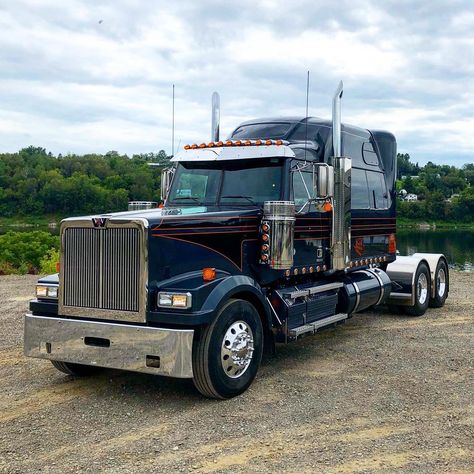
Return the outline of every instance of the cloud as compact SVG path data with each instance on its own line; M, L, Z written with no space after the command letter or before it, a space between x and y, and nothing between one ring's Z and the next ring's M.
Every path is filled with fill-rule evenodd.
M407 1L344 0L340 2L296 0L291 3L276 0L228 2L213 0L169 2L162 0L156 2L121 0L99 2L72 0L67 2L20 0L0 6L0 151L13 151L30 144L43 146L55 153L105 152L112 149L129 154L161 149L171 150L171 86L176 83L176 144L207 140L210 135L210 99L213 89L221 92L222 130L226 135L241 121L260 116L304 114L306 70L311 70L310 110L313 115L329 117L332 94L339 79L345 80L343 120L368 128L384 128L396 133L400 151L410 153L415 161L433 161L460 164L473 160L474 52L474 13L468 0L453 0L447 9L445 1Z

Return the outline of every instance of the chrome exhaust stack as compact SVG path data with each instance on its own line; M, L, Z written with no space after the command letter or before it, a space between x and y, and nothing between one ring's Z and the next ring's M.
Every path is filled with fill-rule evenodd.
M334 167L334 180L335 184L334 189L331 248L332 270L342 270L348 267L350 259L351 223L351 158L342 156L341 106L343 91L343 84L341 80L336 90L333 100L332 112L333 146L333 152L332 163Z
M217 92L213 92L212 97L212 114L211 137L211 141L218 142L220 134L220 97Z

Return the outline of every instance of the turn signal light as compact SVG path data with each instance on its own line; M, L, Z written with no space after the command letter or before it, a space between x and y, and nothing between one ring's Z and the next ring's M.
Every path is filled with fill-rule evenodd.
M60 271L60 262L56 262L55 266L56 268L56 272L59 273Z
M202 271L202 276L204 281L212 281L216 279L216 269L214 268L204 268Z

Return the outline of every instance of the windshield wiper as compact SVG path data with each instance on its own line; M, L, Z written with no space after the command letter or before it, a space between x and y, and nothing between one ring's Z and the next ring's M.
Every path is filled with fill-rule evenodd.
M199 199L200 198L189 196L185 196L183 197L177 197L173 199L173 201L182 200L192 200L196 202L200 202Z
M224 195L226 196L221 196L221 199L226 198L238 198L247 199L250 203L255 204L251 196L239 195Z

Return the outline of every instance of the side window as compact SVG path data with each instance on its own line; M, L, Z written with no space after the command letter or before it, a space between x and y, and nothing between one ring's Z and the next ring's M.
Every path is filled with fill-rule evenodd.
M364 142L363 147L363 159L365 163L369 165L378 166L379 164L378 158L376 153L371 143L369 142Z
M296 209L299 210L308 200L308 191L311 196L312 188L312 173L308 172L299 172L297 171L292 173L293 175L293 197L295 204Z
M386 187L385 181L383 173L376 172L370 171L366 171L367 177L368 187L369 193L370 207L376 209L384 209L388 207L388 203Z
M366 209L370 207L367 180L366 174L365 170L363 170L356 168L352 168L351 173L351 207L357 209Z
M343 155L352 159L352 166L358 166L363 167L363 162L362 151L364 140L363 138L344 132L342 133L343 139L342 145L343 145L342 151Z

